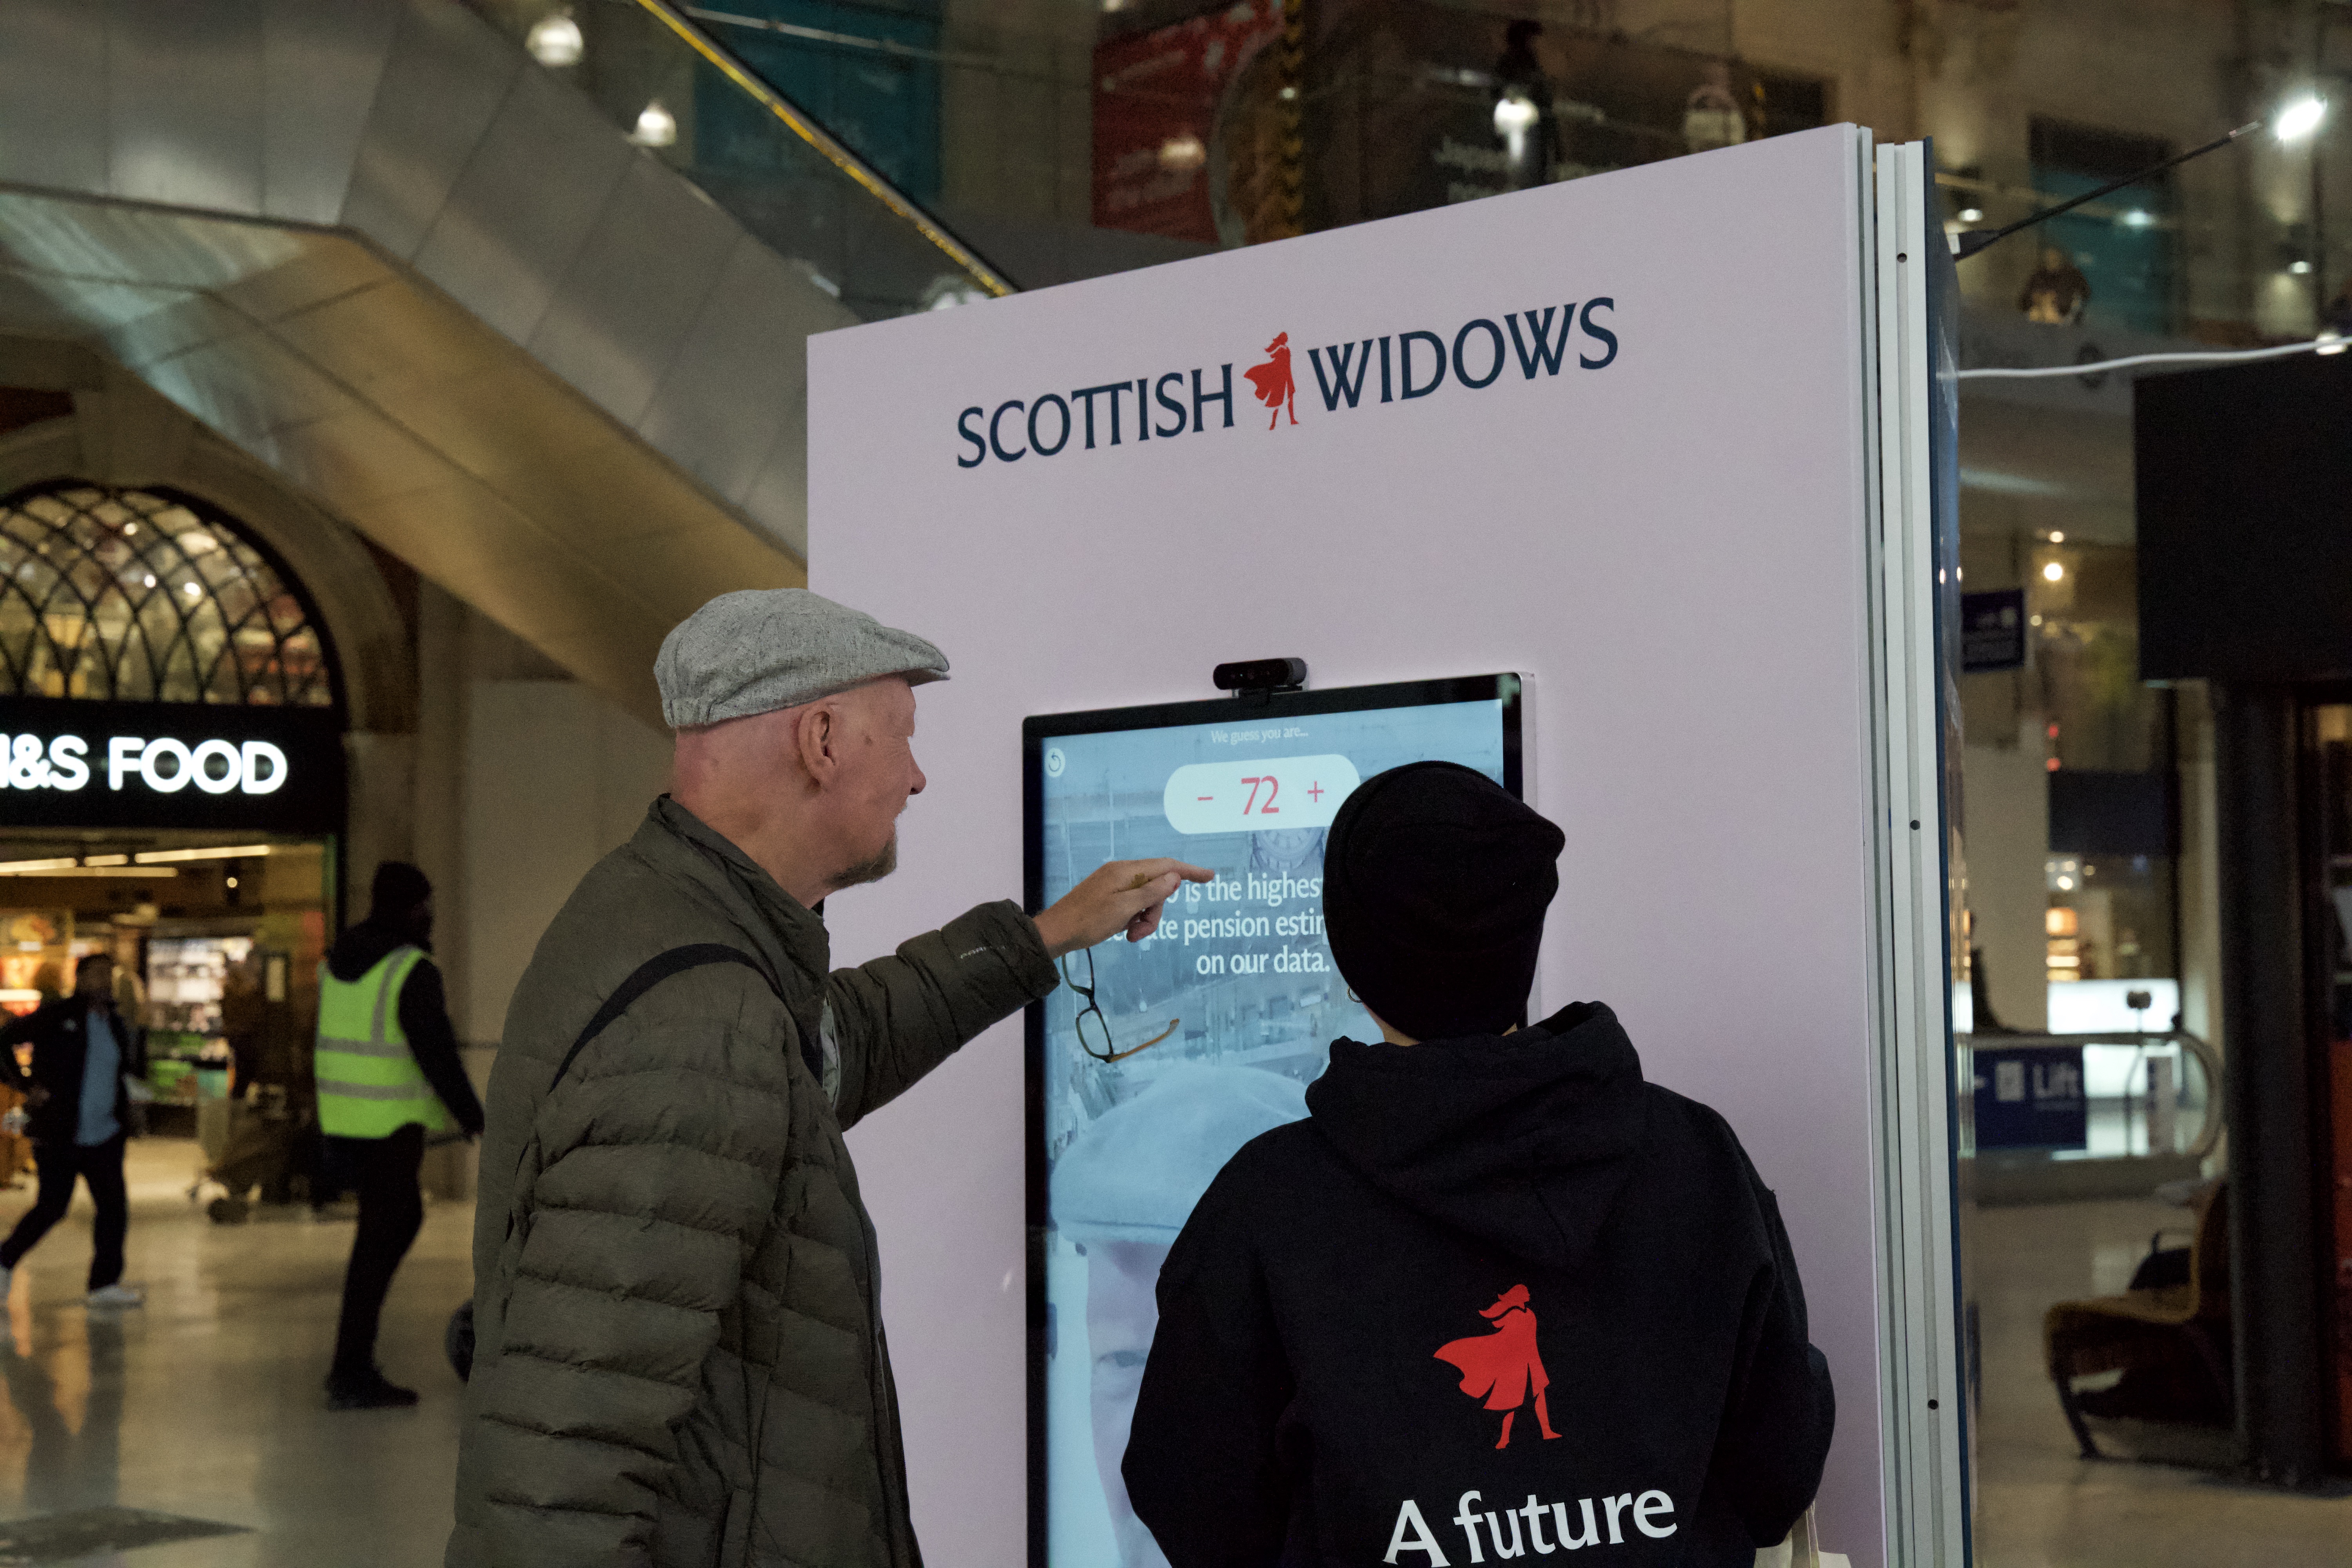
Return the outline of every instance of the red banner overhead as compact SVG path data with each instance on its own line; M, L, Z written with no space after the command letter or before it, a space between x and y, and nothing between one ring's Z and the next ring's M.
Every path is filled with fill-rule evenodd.
M1280 0L1243 0L1228 8L1148 32L1110 39L1098 46L1094 54L1093 222L1099 226L1230 246L1255 240L1276 181L1279 79L1271 43L1283 25Z

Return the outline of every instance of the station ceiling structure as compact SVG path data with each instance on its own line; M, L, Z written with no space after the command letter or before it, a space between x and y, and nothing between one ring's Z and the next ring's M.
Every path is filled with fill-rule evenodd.
M856 319L849 309L468 7L445 0L251 0L193 6L158 0L29 0L0 10L0 332L92 345L382 546L640 717L658 714L649 667L667 628L718 591L804 584L804 340Z

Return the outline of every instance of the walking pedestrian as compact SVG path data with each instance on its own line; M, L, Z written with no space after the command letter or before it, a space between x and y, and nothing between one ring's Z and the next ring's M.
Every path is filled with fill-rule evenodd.
M94 1308L128 1308L142 1304L142 1292L121 1283L129 1213L122 1163L131 1116L129 1080L145 1078L143 1036L118 1014L113 1000L114 962L110 955L96 953L82 957L75 971L74 991L0 1028L0 1070L15 1078L26 1094L25 1124L34 1144L38 1183L37 1201L0 1247L0 1300L5 1300L16 1265L68 1210L77 1177L88 1184L96 1211L87 1300ZM30 1067L18 1068L13 1048L28 1041L32 1047Z
M369 916L339 937L322 973L315 1063L320 1130L328 1141L330 1163L350 1172L359 1193L360 1220L345 1278L335 1351L326 1387L331 1410L371 1409L415 1405L417 1394L385 1379L374 1359L380 1316L392 1279L424 1222L419 1174L427 1133L482 1131L484 1112L466 1074L437 968L429 956L434 915L430 880L415 865L387 860L374 872Z
M669 1568L919 1568L878 1294L877 1244L842 1134L982 1031L1057 984L1056 955L1117 936L1149 937L1171 890L1211 873L1167 859L1108 864L1034 920L1010 900L986 903L860 967L832 972L821 907L829 895L887 875L896 863L897 817L927 782L912 753L917 684L946 678L946 658L929 643L803 590L722 595L669 634L654 671L677 739L673 795L657 799L635 836L593 868L544 936L512 1000L493 1078L476 1229L476 1348L461 1441L451 1568L544 1568L593 1563Z

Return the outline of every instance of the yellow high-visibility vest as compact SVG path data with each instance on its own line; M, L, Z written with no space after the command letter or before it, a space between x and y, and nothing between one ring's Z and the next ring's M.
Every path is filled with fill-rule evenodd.
M421 1123L429 1131L446 1131L455 1125L415 1058L398 1019L398 994L424 952L413 945L396 948L355 982L341 983L321 965L320 1018L314 1057L320 1130L329 1136L385 1138L410 1122Z

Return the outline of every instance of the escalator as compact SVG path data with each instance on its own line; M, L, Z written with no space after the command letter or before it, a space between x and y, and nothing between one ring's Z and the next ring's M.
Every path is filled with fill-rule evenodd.
M65 340L98 352L352 526L631 711L652 717L651 656L667 629L715 592L805 582L805 339L818 331L1009 292L1000 272L665 4L593 0L567 10L501 0L15 1L0 9L0 337L19 345Z
M1008 294L1013 286L873 160L863 157L781 92L700 19L730 16L656 0L590 0L586 5L551 6L546 0L467 0L553 74L583 91L633 142L649 149L865 321ZM860 123L869 142L891 139L889 125ZM910 99L894 112L914 118L923 107Z

